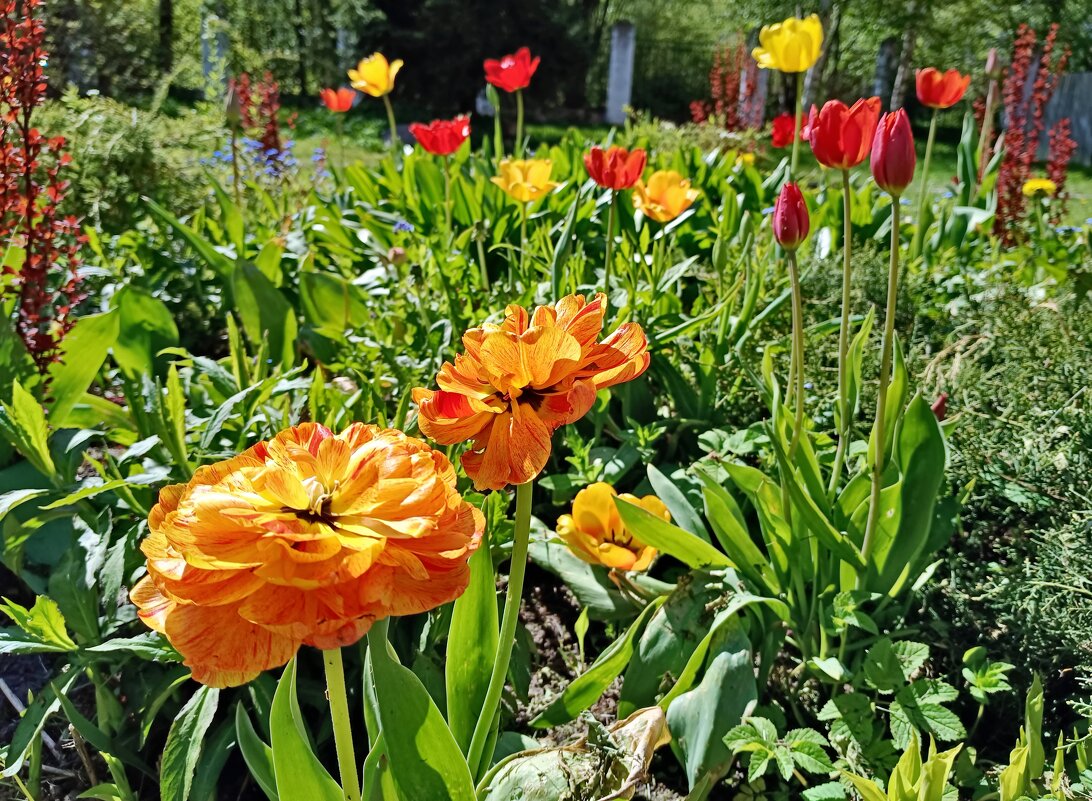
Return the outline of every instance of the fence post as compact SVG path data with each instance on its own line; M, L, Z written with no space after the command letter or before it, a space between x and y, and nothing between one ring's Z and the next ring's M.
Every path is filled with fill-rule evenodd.
M614 125L624 124L626 117L624 108L631 104L636 41L635 34L635 27L632 22L622 21L612 26L607 95L605 119L607 123Z

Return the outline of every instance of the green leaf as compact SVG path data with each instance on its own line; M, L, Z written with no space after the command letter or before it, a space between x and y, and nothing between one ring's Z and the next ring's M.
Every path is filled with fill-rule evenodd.
M421 681L414 673L396 662L385 639L374 635L369 637L369 648L380 724L393 778L401 797L408 799L449 799L453 801L476 801L472 776L459 746ZM285 795L282 790L281 797L294 799L303 796Z
M715 483L711 477L701 472L700 476L704 484L703 495L706 514L719 543L741 574L759 586L765 586L771 592L778 592L777 582L769 569L769 562L752 540L738 505L727 490Z
M552 297L559 298L563 297L564 269L569 259L574 239L573 233L580 205L580 191L578 190L576 199L572 201L571 206L551 259L550 269Z
M704 782L713 783L727 773L732 761L732 752L724 742L724 733L737 724L757 700L757 691L750 643L737 619L731 616L728 623L720 628L717 640L710 649L711 656L700 683L691 690L677 697L667 708L668 725L673 737L671 745L683 766L691 789Z
M671 524L637 506L615 497L615 503L626 529L638 540L676 558L692 568L715 567L733 567L731 560L703 539Z
M268 352L274 362L290 368L294 363L297 327L295 311L283 294L252 263L240 262L235 271L233 282L237 310L248 338L255 347L265 341L268 345Z
M217 251L214 245L190 227L183 224L171 213L150 199L146 197L143 200L155 216L172 228L184 238L203 260L225 283L229 283L233 271L234 263L230 258Z
M889 639L883 638L875 643L866 654L863 666L864 674L867 684L871 687L883 693L891 693L904 685L905 678L902 666L895 652Z
M240 751L254 779L270 801L278 801L272 749L259 737L242 703L238 703L236 707L235 723L236 737Z
M48 429L45 414L35 397L16 380L12 386L12 404L0 403L0 431L40 474L48 478L54 478L56 470L48 445Z
M60 359L51 366L50 395L52 399L50 416L54 426L58 428L64 427L66 415L89 388L117 338L119 329L119 319L115 310L105 313L80 317L63 341Z
M47 489L41 489L27 488L25 489L16 489L0 494L0 521L13 510L24 503L49 492Z
M453 736L464 754L468 751L476 723L480 717L497 649L499 626L495 579L489 542L485 540L469 559L470 579L466 592L455 601L448 636L445 671L448 722Z
M114 479L109 481L86 486L46 505L40 507L40 511L49 511L78 503L78 502L105 492L111 491L129 483L126 479Z
M219 690L202 685L181 709L171 725L164 748L160 768L160 798L164 801L188 801L196 765L202 750L205 735L214 716L218 705Z
M1042 741L1042 727L1044 707L1044 694L1042 684L1038 674L1034 674L1032 684L1028 692L1025 703L1024 738L1029 747L1027 766L1031 780L1037 780L1042 776L1045 765L1045 751Z
M156 632L149 632L128 638L117 638L111 639L99 645L84 649L83 654L129 654L149 661L165 663L177 663L182 661L182 657L166 640L162 635Z
M77 650L77 645L68 635L63 614L55 601L43 595L36 598L33 606L28 609L5 598L4 603L0 605L0 611L12 619L19 628L42 644L53 646L53 650L72 651Z
M530 724L536 728L547 728L571 721L594 703L626 667L633 653L634 642L650 617L666 601L663 596L649 603L625 633L604 650L588 670L579 676L541 713Z
M802 796L805 801L843 801L846 797L846 792L844 786L836 780L818 785L814 785L802 791Z
M888 801L887 797L881 789L873 782L869 779L842 771L842 775L852 783L855 789L860 795L863 801Z
M710 541L710 536L703 523L700 515L692 506L684 493L676 485L673 481L656 468L653 464L649 463L647 467L647 475L656 495L667 507L673 520L682 528L706 541Z
M120 368L130 376L150 374L161 377L167 359L157 356L161 350L178 346L179 334L173 315L164 302L143 289L130 285L119 291L113 298L113 303L118 316L118 328L113 349L114 358Z
M270 727L272 754L277 793L281 799L307 799L311 801L343 801L344 796L340 787L318 760L311 748L298 704L296 690L296 662L294 658L285 668L277 687L270 713Z

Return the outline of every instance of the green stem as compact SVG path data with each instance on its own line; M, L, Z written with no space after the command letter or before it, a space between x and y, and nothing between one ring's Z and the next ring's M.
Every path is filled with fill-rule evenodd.
M839 430L835 459L827 494L833 498L839 484L850 434L852 411L849 407L848 388L848 356L852 269L851 265L852 203L849 171L843 168L842 173L844 222L843 233L843 259L842 302L839 338L838 375Z
M805 396L804 385L804 324L802 306L802 298L795 249L787 252L787 259L791 283L793 328L792 335L792 356L791 360L795 373L795 417L794 428L789 451L789 461L791 462L795 456L803 428Z
M501 110L500 100L498 91L497 103L494 107L494 138L495 162L499 167L499 164L504 158L503 136Z
M400 144L393 108L388 95L383 95L383 101L385 106L390 132L390 145L393 153L397 153L400 147Z
M522 90L516 90L517 112L517 116L516 139L514 151L517 159L522 157L523 151L524 107Z
M490 755L483 753L498 711L513 648L526 568L530 529L533 481L516 486L516 505L513 547L506 595L496 655L481 712L474 730L467 757L467 762L476 780L481 778L488 766Z
M451 156L444 156L444 186L445 208L445 250L449 249L450 245L452 229L451 174Z
M323 656L327 686L327 695L330 707L332 724L343 793L345 801L361 801L358 771L353 742L341 649L323 650Z
M890 377L893 347L894 327L898 292L899 238L899 197L892 197L892 222L886 315L882 346L881 365L877 401L877 409L873 432L875 441L874 460L871 466L871 491L866 529L862 549L862 555L866 571L874 542L875 532L878 521L885 460L885 422L887 393Z
M608 221L607 228L604 273L604 287L603 292L607 297L609 302L610 291L611 265L613 253L613 245L615 218L616 192L610 189L611 193L609 203Z
M486 292L489 292L490 286L485 253L482 237L475 235L477 252L480 270L480 275L482 287Z
M803 107L802 103L803 99L803 81L804 73L796 73L796 90L794 124L795 125L791 158L789 180L793 181L797 180L797 170L800 134Z
M528 249L527 240L527 225L529 213L529 203L522 203L520 231L520 258L519 262L521 279L526 287L529 284L527 272L527 253Z
M923 168L921 175L921 185L919 189L917 224L910 257L914 258L921 254L926 228L926 212L928 196L928 184L931 156L934 144L937 124L937 109L933 109L924 157Z

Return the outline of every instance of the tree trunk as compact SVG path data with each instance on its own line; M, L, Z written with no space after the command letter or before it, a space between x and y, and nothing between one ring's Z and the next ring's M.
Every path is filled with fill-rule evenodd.
M893 85L894 74L897 70L897 41L893 36L882 41L877 56L875 73L872 91L873 95L881 98L886 109Z
M172 0L159 0L158 41L158 60L161 71L168 74L173 68L174 9Z
M830 52L838 35L842 13L842 3L824 0L821 4L819 13L824 32L824 45L816 64L806 73L804 86L803 105L806 114L808 109L818 94L823 82L823 76L829 57Z
M899 58L899 63L891 95L890 108L894 110L902 108L911 81L913 57L917 36L917 16L921 10L919 4L915 2L908 5L908 16L902 39L902 43Z

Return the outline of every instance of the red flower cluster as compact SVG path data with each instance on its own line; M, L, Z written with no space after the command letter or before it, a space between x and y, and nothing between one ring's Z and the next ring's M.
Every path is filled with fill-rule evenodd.
M783 148L791 146L795 139L797 131L795 122L795 114L783 113L774 118L772 122L771 145L776 148ZM803 124L803 118L800 123Z
M1037 47L1036 32L1025 24L1018 29L1011 63L1003 85L1004 117L1006 121L1004 152L999 169L997 183L997 206L994 222L994 232L1007 246L1014 243L1018 230L1016 224L1025 214L1026 199L1022 192L1023 185L1030 176L1032 167L1045 126L1044 113L1059 78L1064 72L1069 53L1065 50L1055 57L1054 49L1059 26L1055 23L1050 28L1043 42L1035 81L1029 94L1026 87ZM1061 145L1060 134L1053 134ZM1061 176L1064 184L1064 167Z
M508 93L512 93L528 87L531 79L540 64L540 56L532 58L528 47L521 47L516 53L504 56L499 59L486 59L483 64L487 82Z
M46 138L32 123L33 112L44 101L46 88L42 67L48 59L43 47L46 28L37 14L43 0L0 0L0 243L11 243L25 252L21 265L4 265L3 272L13 280L0 282L18 295L17 331L42 374L57 357L63 337L75 322L73 308L82 298L78 285L79 248L85 240L76 219L60 212L69 184L59 176L72 159L63 152L64 137Z
M641 177L647 162L647 153L639 148L630 151L618 146L612 146L605 150L599 147L593 147L584 157L584 163L589 174L599 186L617 191L631 188Z
M712 66L709 73L711 100L696 100L690 103L691 116L695 123L704 123L712 116L727 131L736 131L760 126L762 110L756 101L757 68L742 37L737 36L736 40L714 50Z
M470 134L470 115L461 115L449 120L435 120L428 124L414 123L409 126L410 132L424 149L433 155L448 156L456 152Z
M1069 118L1061 118L1049 132L1049 144L1046 171L1047 178L1053 181L1057 187L1054 197L1055 202L1051 205L1053 220L1056 224L1064 217L1067 207L1068 194L1064 191L1069 163L1077 147L1077 142L1070 136L1071 128Z
M242 73L237 80L233 78L229 83L229 93L234 93L238 100L243 128L254 133L256 137L261 143L262 156L270 167L277 167L282 149L281 129L279 116L281 107L279 91L279 85L270 72L266 71L260 81L253 82L248 73ZM288 127L292 126L295 114L288 121Z

